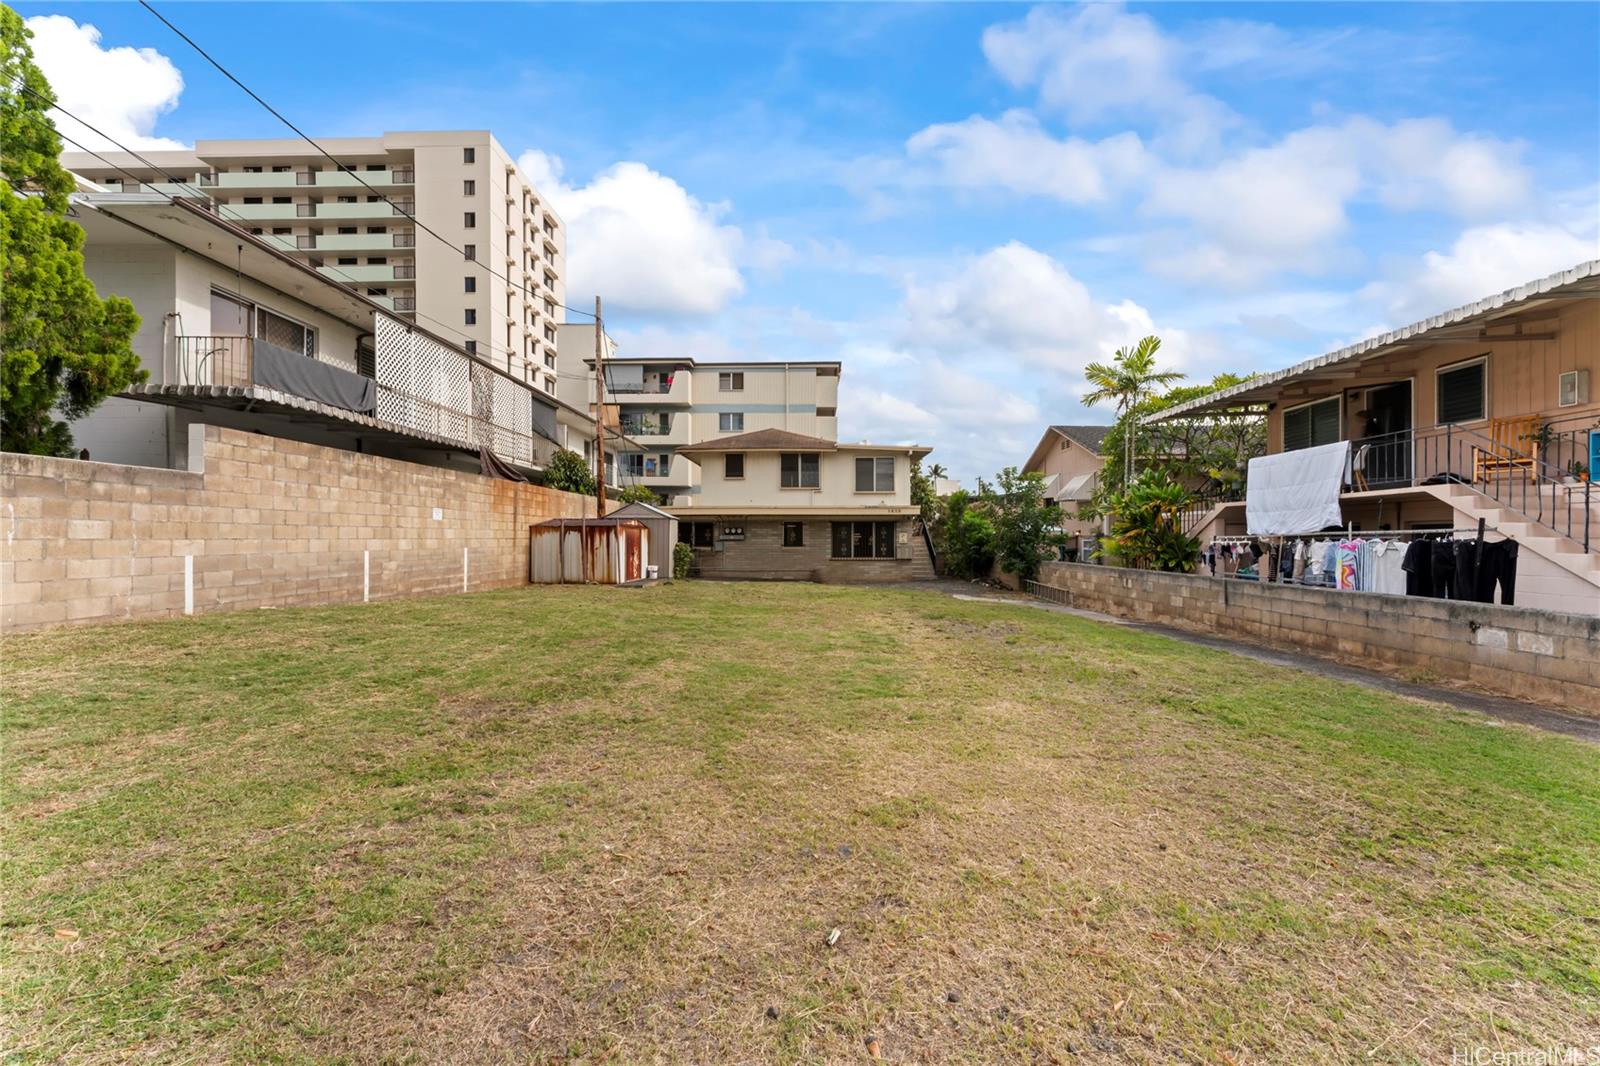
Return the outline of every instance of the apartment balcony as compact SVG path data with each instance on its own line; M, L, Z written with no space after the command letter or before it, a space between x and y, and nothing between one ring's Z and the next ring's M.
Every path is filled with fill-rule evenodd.
M677 446L690 444L690 420L686 411L673 416L665 417L622 418L617 428L623 434L630 437L647 446Z
M324 234L314 235L300 235L294 238L296 250L359 251L381 252L415 248L415 236L408 233L356 234Z
M400 314L410 314L416 311L416 298L413 290L403 290L399 293L387 295L367 295L366 298L378 304L387 310Z
M700 467L682 456L674 454L669 456L667 463L647 462L643 474L637 478L637 482L651 488L671 494L670 490L695 488L701 484Z
M647 404L655 406L667 405L686 406L692 404L692 372L687 369L660 372L647 369L642 382L636 384L619 382L612 374L606 396L606 404L634 405Z
M265 203L261 204L224 203L218 205L218 212L223 218L245 221L263 221L292 220L302 216L299 209L310 205L292 203L282 204Z
M269 172L226 172L202 176L199 184L220 190L270 190L314 187L340 189L358 189L367 186L380 189L414 184L414 168L386 168L381 170L364 170L351 172L330 170L320 171L301 170Z
M355 282L367 284L382 284L400 281L415 281L415 266L410 264L383 264L379 265L359 264L336 264L317 267L319 273L337 282Z
M409 215L415 212L414 200L398 200L349 203L339 202L303 203L293 205L295 217L327 219L370 219L375 220L390 219L397 215Z

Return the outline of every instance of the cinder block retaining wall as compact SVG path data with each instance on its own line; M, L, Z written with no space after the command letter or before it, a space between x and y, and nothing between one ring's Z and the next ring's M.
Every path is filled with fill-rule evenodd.
M1074 607L1211 634L1247 637L1345 661L1413 670L1588 714L1600 715L1600 617L1557 613L1542 610L1398 596L1314 589L1071 563L1047 563L1042 569L1039 583L1060 591L1059 599Z
M0 455L0 631L18 631L71 622L94 622L268 606L362 602L366 600L527 584L529 526L546 518L594 516L593 498L471 474L210 426L191 426L190 470L178 471L8 454Z

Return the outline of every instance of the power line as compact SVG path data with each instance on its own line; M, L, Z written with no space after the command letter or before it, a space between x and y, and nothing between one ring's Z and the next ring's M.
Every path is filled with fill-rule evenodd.
M475 258L468 259L464 250L447 239L364 180L359 173L343 164L307 134L253 90L189 36L159 12L146 0L138 0L143 7L189 45L216 69L335 166L338 171L354 178L357 182L415 225L470 262L482 267L491 277L497 278L512 288L521 290L525 296L533 295L526 284L513 281L509 276L501 275L485 262ZM584 315L592 319L593 315L552 300L563 309Z
M156 166L143 156L41 94L24 85L19 87L45 104L114 145L120 150L137 159L158 174L164 174L170 179L169 183L194 193L196 197L207 201L220 217L228 217L227 205L216 203L202 189L180 179L173 179L170 170ZM134 181L136 185L146 185L146 181L124 167L112 163L103 156L57 130L57 135ZM361 286L361 282L340 270L337 265L330 267L325 265L322 269L330 271L352 286ZM246 222L251 221L237 212L231 212L234 221Z

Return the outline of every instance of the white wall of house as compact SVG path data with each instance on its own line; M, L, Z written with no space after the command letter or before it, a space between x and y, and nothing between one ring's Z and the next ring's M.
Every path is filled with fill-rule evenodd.
M740 507L809 509L890 506L910 506L910 456L906 451L860 450L842 447L838 451L817 453L819 457L819 485L815 488L784 488L781 476L781 452L744 452L744 477L728 479L726 453L705 453L697 457L701 468L701 492L682 501L686 506L714 508ZM856 458L890 458L894 464L894 488L891 492L856 491Z

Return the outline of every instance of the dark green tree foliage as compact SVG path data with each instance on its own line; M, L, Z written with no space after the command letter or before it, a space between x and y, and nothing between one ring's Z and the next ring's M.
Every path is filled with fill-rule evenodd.
M140 321L130 301L118 296L101 299L83 273L83 230L65 215L74 180L59 164L61 142L45 110L55 97L32 57L29 32L17 12L0 4L0 170L6 179L0 182L0 334L0 449L37 454L71 455L74 447L68 423L89 413L106 398L147 377L130 345Z
M1191 494L1182 486L1158 470L1148 470L1122 492L1111 499L1113 515L1110 535L1102 541L1101 553L1128 567L1186 573L1194 570L1199 542L1181 529L1181 513L1191 500Z
M583 495L597 495L597 488L595 478L588 464L580 454L567 449L557 451L546 469L544 482L547 487Z
M910 496L912 504L918 507L923 523L931 529L937 523L939 502L934 491L933 474L923 472L920 458L913 458L911 462L910 485ZM936 465L933 469L942 471L942 467Z
M995 559L995 531L986 505L974 505L974 498L966 491L957 491L939 502L938 540L945 571L950 576L965 578L983 578L989 575Z
M1138 466L1142 470L1154 470L1201 495L1242 493L1248 460L1265 452L1265 418L1258 414L1225 414L1139 425L1137 433ZM1160 395L1144 399L1113 426L1100 446L1105 463L1097 494L1087 510L1094 515L1111 513L1110 501L1124 485L1127 425L1172 407L1249 380L1248 376L1222 373L1208 383L1175 387Z
M1036 580L1042 562L1054 557L1056 548L1065 541L1061 531L1059 505L1045 497L1045 477L1035 472L1024 473L1015 467L1007 467L999 473L996 489L988 499L993 513L995 556L1003 570L1023 580Z
M645 485L635 484L624 487L614 498L618 504L625 504L638 502L653 505L659 505L660 499L657 494Z

